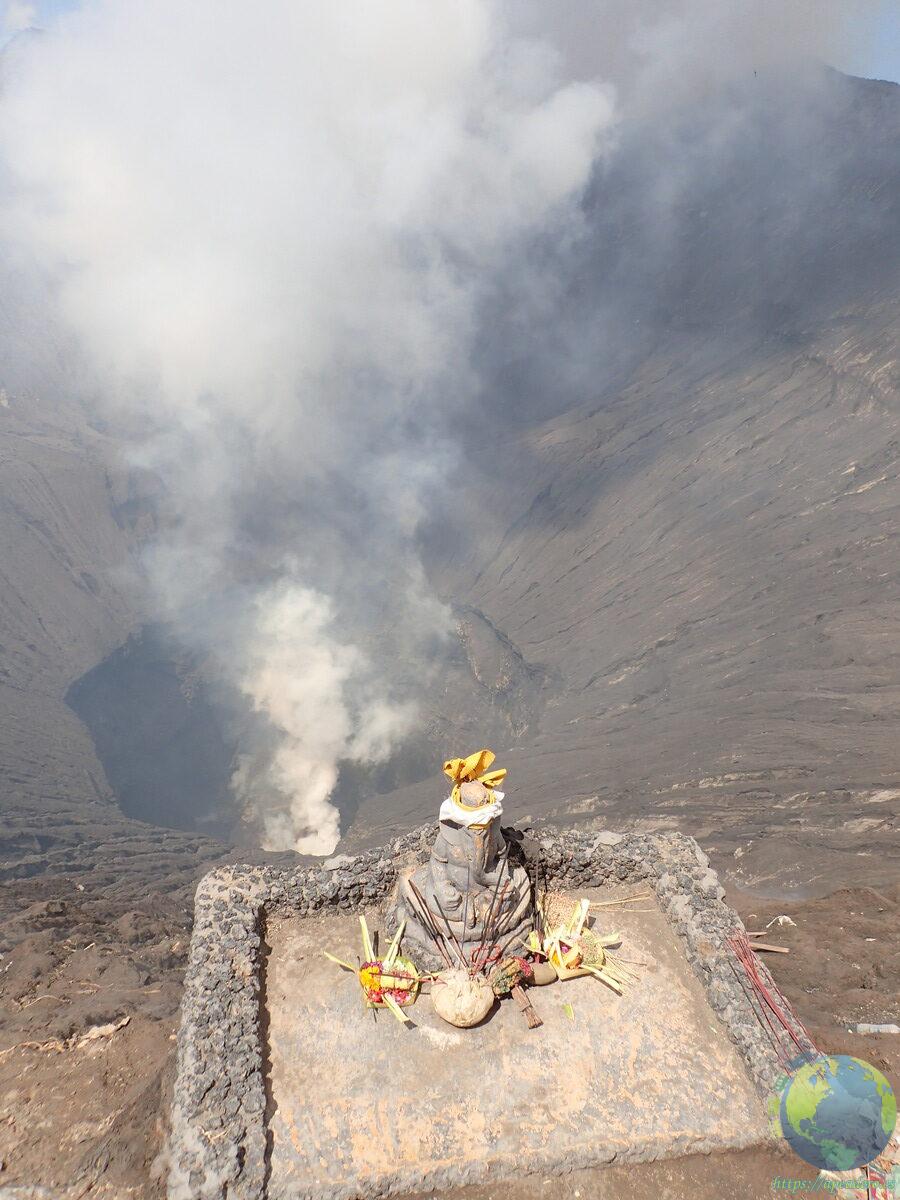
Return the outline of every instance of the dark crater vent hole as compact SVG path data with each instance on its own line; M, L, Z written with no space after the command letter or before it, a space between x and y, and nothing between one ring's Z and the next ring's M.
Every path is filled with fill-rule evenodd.
M234 750L227 737L225 719L210 697L196 658L175 644L159 626L147 626L70 687L65 700L87 727L110 784L125 815L151 824L228 838L237 816L229 786Z

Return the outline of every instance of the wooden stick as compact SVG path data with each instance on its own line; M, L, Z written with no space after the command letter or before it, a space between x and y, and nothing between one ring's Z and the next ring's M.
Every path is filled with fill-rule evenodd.
M505 933L510 920L517 910L513 906L508 912L504 913L501 911L498 912L492 931L492 935L494 944L498 941L501 935ZM498 908L502 910L502 902L505 898L506 888L505 888Z
M761 951L789 954L789 949L788 948L755 941L752 944L752 951Z
M506 951L519 934L513 933L506 941L499 953L498 960L502 961Z
M436 938L439 931L434 921L433 915L427 905L422 894L411 878L407 881L415 900L421 918L425 924L428 931Z
M502 872L498 871L498 875L494 890L488 910L485 917L483 936L476 950L476 959L480 957L487 943L489 933L493 919L494 910L502 877Z
M540 900L540 915L541 927L539 931L542 943L545 935L548 933L547 916L547 906L549 901L550 889L547 879L546 863L542 857L541 862L542 888L543 888Z
M468 971L469 967L466 963L463 951L457 938L444 911L436 892L434 898L446 927L451 940L456 950L463 968Z
M428 930L436 941L441 945L444 941L443 936L438 927L433 914L429 908L424 897L411 878L408 882L415 898L420 915Z
M536 929L540 943L543 944L547 932L546 905L548 893L546 887L542 894L535 900L535 911L538 919L535 923Z
M453 962L445 945L443 936L438 929L424 899L414 884L410 879L409 883L414 895L415 906L426 932L431 938L440 956L447 967L453 967Z
M445 945L445 939L435 923L434 918L421 893L413 882L409 879L409 884L420 912L420 916L427 933L431 936L437 950L448 968L452 968L453 961Z
M528 997L520 985L516 984L511 989L511 994L520 1010L524 1013L529 1028L533 1029L541 1026L543 1022L534 1009Z
M470 872L470 868L467 864L467 881L466 892L463 898L463 927L462 944L465 948L466 940L466 936L468 925L468 911L470 899L471 877Z
M651 897L651 893L644 893L635 896L623 898L602 902L590 902L590 908L596 908L617 905L639 900L646 899Z
M507 879L497 899L496 905L492 904L485 926L484 936L479 947L479 957L483 952L489 956L495 944L502 907L511 882Z
M448 920L445 915L436 894L434 899L437 903L451 940L446 939L443 933L437 925L437 921L429 907L424 897L414 883L410 880L410 884L413 889L416 896L431 920L433 921L442 942L448 945L452 945L458 950L460 961L465 969L466 965L457 941L454 936Z
M496 941L499 916L507 892L511 883L508 879L500 893L497 905L489 911L489 924L486 917L484 935L473 956L473 965L476 971L485 971L488 964L493 958L494 951L497 945Z

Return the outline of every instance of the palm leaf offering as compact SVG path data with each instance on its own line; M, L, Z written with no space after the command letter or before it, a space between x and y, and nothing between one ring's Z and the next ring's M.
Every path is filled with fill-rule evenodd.
M542 953L555 968L560 979L565 980L588 974L593 975L620 995L626 986L637 982L638 976L611 952L611 948L619 946L622 939L619 933L601 934L587 924L592 904L586 899L579 900L573 907L571 899L559 893L547 892L537 900L537 929L530 934L527 944L533 953Z
M322 951L328 959L343 968L356 974L365 997L366 1006L372 1008L387 1008L402 1023L408 1019L402 1010L414 1003L419 993L421 983L431 977L420 975L411 960L398 953L406 921L401 923L385 955L381 959L376 955L365 917L361 915L359 919L360 923L364 962L355 966L333 955L327 951Z

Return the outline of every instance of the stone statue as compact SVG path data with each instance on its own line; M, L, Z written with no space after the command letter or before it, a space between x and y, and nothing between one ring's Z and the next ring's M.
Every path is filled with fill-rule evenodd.
M509 846L499 826L504 793L495 789L495 784L503 779L505 771L486 772L495 756L487 749L466 759L448 760L443 769L454 782L453 790L439 811L440 829L428 863L401 882L399 906L407 920L405 944L414 943L420 959L435 961L434 941L425 926L428 915L450 945L454 937L462 948L467 964L485 937L488 921L494 932L494 940L501 948L509 941L508 954L522 950L520 940L533 928L533 908L530 879L523 866L509 862ZM416 888L428 908L424 921Z

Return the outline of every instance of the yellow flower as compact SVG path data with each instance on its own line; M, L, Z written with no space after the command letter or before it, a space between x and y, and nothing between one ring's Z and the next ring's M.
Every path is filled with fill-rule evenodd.
M363 988L367 993L380 990L382 985L381 980L381 964L374 962L364 965L359 971L359 979Z

